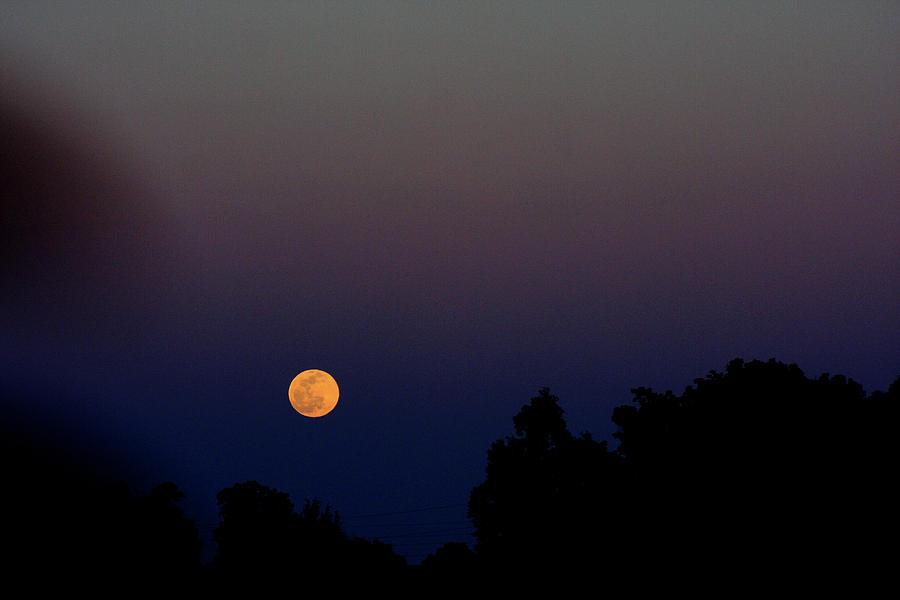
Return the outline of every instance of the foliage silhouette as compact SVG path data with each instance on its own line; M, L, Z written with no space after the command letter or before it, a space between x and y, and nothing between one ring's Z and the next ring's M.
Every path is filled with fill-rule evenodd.
M217 503L220 507L220 522L214 531L213 540L219 546L213 562L224 572L236 576L240 574L272 569L285 568L294 557L295 548L293 542L298 529L298 518L288 494L266 487L254 481L247 481L222 490L217 495Z
M59 541L53 549L65 560L54 569L57 579L53 584L71 586L98 594L120 593L139 582L143 590L170 591L177 589L184 593L199 581L201 541L193 521L185 517L179 504L184 495L174 483L168 482L158 485L148 495L141 495L131 490L125 482L120 482L93 488L78 488L79 497L69 497L65 523L55 532Z
M79 581L78 587L102 594L120 594L136 585L148 593L190 593L199 581L201 543L194 522L185 517L179 504L184 495L174 483L168 482L158 485L147 495L136 494L123 481L103 488L92 495L82 498L85 502L77 518L81 520L83 529L78 539L77 557L69 585Z
M476 551L487 568L496 569L516 568L534 563L546 567L551 561L556 566L578 564L583 555L575 532L588 530L600 523L595 516L604 483L600 477L616 472L617 457L607 451L606 442L595 442L588 433L576 438L567 429L557 397L544 388L513 418L516 434L495 442L489 450L486 480L471 491L468 513L475 529Z
M3 461L4 489L0 505L3 522L2 548L8 556L5 565L10 577L19 577L34 590L77 589L92 593L123 589L137 581L152 581L163 587L195 579L199 569L201 544L194 523L185 517L180 506L183 495L174 483L163 483L144 496L128 486L137 471L134 457L107 438L64 412L44 412L38 408L59 402L31 392L5 386L0 381L0 455ZM77 404L78 398L69 400L68 404Z
M394 581L401 577L407 566L405 558L395 553L391 545L377 540L370 540L358 537L354 537L349 540L346 554L343 558L343 567L346 571L365 576L371 580L380 581Z
M885 425L896 411L900 379L886 392L867 395L858 383L839 375L808 379L796 365L734 359L722 373L712 371L679 394L634 387L632 403L613 410L618 447L612 452L585 433L576 439L566 429L558 399L543 388L513 419L516 435L495 442L489 450L485 481L471 491L469 506L479 560L496 569L549 567L570 577L605 571L605 582L620 589L706 582L708 586L733 585L733 581L769 582L789 575L795 582L822 574L822 570L856 562L849 553L866 546L858 525L875 532L888 513L884 503L886 474L895 472L896 439ZM868 564L879 564L879 557L866 553ZM872 519L864 517L871 507L879 507Z
M300 573L314 574L318 577L335 576L342 572L378 574L383 577L397 574L405 565L404 559L394 553L391 547L380 542L348 537L342 528L338 514L317 499L307 500L298 514L288 495L253 481L247 481L222 490L216 497L220 508L220 522L213 535L213 540L218 543L218 550L211 569L213 579L226 585L266 581L273 585L288 582ZM340 585L347 586L352 582L345 579Z
M185 517L179 503L185 496L173 482L166 482L156 486L147 496L133 495L123 501L127 512L126 518L118 525L125 524L129 541L125 543L129 548L130 560L136 564L131 570L151 575L155 578L193 577L200 566L200 552L202 544L199 538L197 529L193 521Z
M642 530L634 540L655 532L657 552L672 557L690 546L692 557L723 572L751 567L771 571L795 569L797 556L821 556L826 547L835 550L833 527L823 528L822 523L844 513L841 506L856 490L845 489L852 465L861 466L872 457L857 456L852 446L857 433L846 427L865 406L865 394L860 385L841 376L808 379L797 366L774 361L746 363L738 359L731 361L723 374L713 371L677 396L669 392L658 394L646 388L633 389L635 405L616 408L612 418L620 430L614 435L620 442L617 452L625 459L636 495L631 501Z
M441 579L458 578L461 574L474 572L477 566L475 553L465 544L460 542L448 542L437 549L433 554L429 554L421 563L422 570L431 576L433 582L438 583L435 579Z

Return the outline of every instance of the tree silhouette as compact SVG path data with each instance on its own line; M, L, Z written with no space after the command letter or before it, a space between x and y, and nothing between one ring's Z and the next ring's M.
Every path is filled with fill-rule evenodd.
M780 578L800 582L836 574L859 562L851 553L865 556L865 565L885 565L884 558L867 551L866 537L874 534L887 541L888 487L896 468L897 439L892 430L900 393L900 379L887 390L867 396L859 384L841 375L807 378L797 365L735 359L721 372L712 371L679 394L634 387L632 403L613 410L618 448L612 453L585 433L576 439L566 429L558 399L543 388L514 418L516 435L495 442L489 449L485 481L471 491L469 506L479 560L491 566L552 569L569 577L602 572L605 583L618 589L648 587L660 590L669 586L730 586L771 585Z
M61 533L60 541L70 554L56 573L71 572L69 583L97 593L121 593L135 584L146 590L186 593L185 585L196 584L200 575L200 542L194 522L185 517L179 504L184 495L174 483L168 482L158 485L147 495L135 494L124 481L97 488L77 499L78 514L72 516L76 523L74 528Z
M445 570L449 572L459 571L460 565L472 565L475 560L475 555L472 551L466 544L459 542L448 542L437 549L433 554L429 554L422 562L422 566L425 567Z
M513 419L516 434L494 442L489 450L485 481L471 491L468 514L475 528L476 550L480 558L491 568L509 568L524 564L580 564L584 555L582 545L574 543L581 536L586 543L594 543L595 528L599 526L604 469L615 470L616 457L607 451L605 442L596 442L587 433L575 439L567 429L557 397L544 388Z
M838 560L851 561L848 550L860 542L854 530L866 508L858 500L871 492L873 479L860 475L884 460L883 448L871 452L870 433L861 424L888 417L880 397L867 400L861 385L841 375L807 378L799 367L772 360L746 362L735 358L723 372L712 371L679 395L635 387L633 405L618 407L612 417L619 430L616 434L629 479L629 500L634 527L622 544L631 552L673 573L706 572L727 579L791 576L795 580L817 573Z
M213 539L219 546L212 568L212 579L223 585L254 584L265 581L270 585L280 585L295 579L301 574L314 574L317 578L335 577L342 572L352 572L355 577L366 576L370 582L376 576L381 579L396 577L405 565L404 559L396 555L388 544L356 538L350 539L343 531L338 514L317 499L307 499L298 514L288 495L251 480L222 490L216 497L220 508L220 523L214 532ZM334 589L353 589L359 582L358 578L335 578L331 584Z
M346 546L347 550L343 560L343 568L348 571L367 578L370 582L395 582L401 579L407 566L405 558L395 553L391 545L377 540L370 540L358 537L353 537Z
M286 568L295 560L299 519L288 494L269 488L254 481L247 481L222 490L217 495L217 503L220 507L220 522L213 534L213 541L219 545L214 562L220 573L230 577L253 576L262 573L275 573Z
M293 543L292 555L297 564L317 571L321 573L335 571L347 558L349 541L340 524L339 516L327 506L323 507L318 499L307 499L299 515Z
M419 580L425 580L432 585L440 585L445 588L449 585L455 586L476 584L476 576L480 579L483 574L481 573L476 555L466 544L459 542L447 542L423 560L419 568Z
M134 496L130 502L129 533L132 558L137 564L137 569L154 578L167 578L193 576L200 567L200 554L201 544L196 527L192 521L184 516L183 511L178 504L185 496L173 482L166 482L156 486L147 496Z

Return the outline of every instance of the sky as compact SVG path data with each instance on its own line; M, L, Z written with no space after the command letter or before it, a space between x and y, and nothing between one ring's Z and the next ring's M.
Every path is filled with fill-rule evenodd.
M117 462L137 487L173 480L186 494L186 508L207 540L217 520L215 492L250 478L290 494L296 505L315 496L341 513L348 534L382 538L415 563L446 540L471 541L464 513L469 491L483 480L490 443L513 433L512 417L542 386L559 396L571 431L609 438L612 408L629 402L636 385L677 391L736 357L797 363L808 376L841 372L871 391L884 390L900 373L900 8L897 2L637 2L255 2L4 2L0 7L0 108L5 129L0 380L32 427L65 428L80 445ZM286 389L297 372L326 369L340 384L340 404L325 418L308 420L291 409Z

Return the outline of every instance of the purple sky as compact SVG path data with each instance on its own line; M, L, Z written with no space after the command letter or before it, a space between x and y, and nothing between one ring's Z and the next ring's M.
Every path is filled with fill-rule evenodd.
M2 382L47 398L35 411L57 412L114 440L113 447L144 465L145 483L172 479L187 492L200 525L215 523L214 492L249 478L291 493L296 504L314 494L349 516L463 503L483 475L487 446L512 431L511 417L543 385L560 396L572 430L608 436L610 408L630 401L629 388L640 385L678 390L736 356L798 363L808 375L843 372L871 391L888 387L900 367L900 3L737 3L441 3L441 7L383 3L362 10L357 3L88 3L8 2L0 6L0 97L7 136L3 158L12 177L4 202ZM292 376L309 367L330 371L341 385L342 399L332 416L310 422L292 411L286 393ZM350 533L386 536L364 520L347 519ZM438 545L405 546L396 546L415 560Z

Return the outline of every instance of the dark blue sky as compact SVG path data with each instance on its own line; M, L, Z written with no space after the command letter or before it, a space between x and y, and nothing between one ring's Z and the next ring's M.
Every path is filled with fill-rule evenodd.
M28 2L0 7L0 91L6 128L1 382L33 395L25 409L38 422L55 418L127 465L139 486L172 479L187 493L190 513L208 532L216 520L214 492L249 478L290 493L296 504L315 495L343 513L350 534L383 536L439 530L458 540L469 490L482 480L490 442L512 432L512 416L543 385L560 396L571 430L609 436L611 408L629 401L634 385L678 390L736 356L798 363L809 375L843 372L871 391L885 388L900 372L900 98L900 6L885 2L747 3L631 3L620 9L577 3L469 3L438 8L386 3L367 9L349 4L214 3L91 4ZM294 375L307 368L327 369L341 385L341 403L326 419L308 420L291 410L286 389ZM400 546L423 538L389 538L414 561L446 539L437 535L433 545ZM383 517L351 517L447 506L452 508L397 515L393 526L373 530Z

